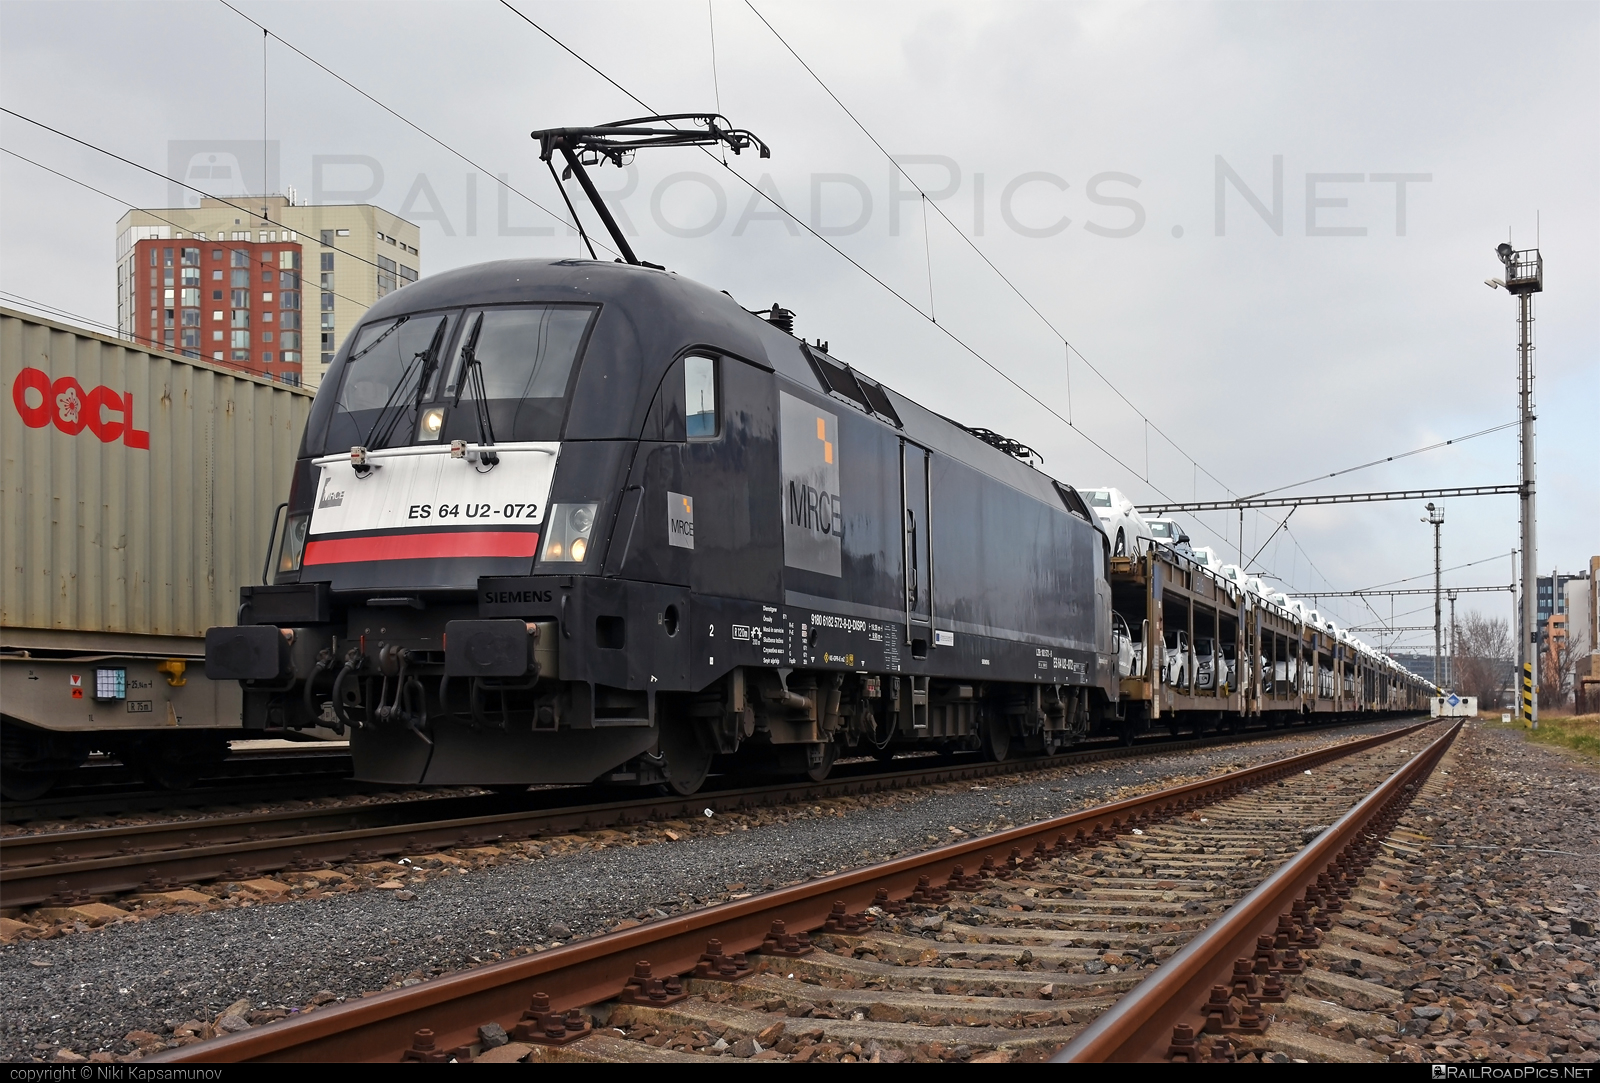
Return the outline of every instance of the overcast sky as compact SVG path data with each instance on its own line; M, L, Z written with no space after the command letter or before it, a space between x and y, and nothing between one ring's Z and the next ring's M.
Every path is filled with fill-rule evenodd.
M1547 292L1538 299L1539 569L1578 570L1600 547L1600 7L1594 4L798 4L756 0L755 6L870 133L869 139L744 2L517 4L523 12L657 112L721 111L771 144L771 160L666 149L597 178L619 198L640 256L729 293L749 309L779 303L797 312L797 333L829 341L834 354L949 417L1016 437L1043 453L1047 471L1081 488L1114 484L1139 502L1256 493L1515 420L1515 301L1483 283L1501 272L1494 245L1543 246ZM266 134L300 199L352 191L421 225L423 274L502 257L578 254L578 239L523 198L562 208L529 130L634 117L645 110L501 4L239 3L239 9L476 164L469 164L273 40L266 50ZM163 172L190 167L196 140L247 170L259 170L263 96L262 32L220 3L0 3L0 98L5 106ZM0 155L0 290L114 325L114 225L126 206L171 206L168 183L3 116L0 144L106 191L112 200ZM1431 534L1419 503L1300 509L1271 543L1280 514L1246 516L1242 549L1297 594L1431 575ZM1306 487L1317 492L1511 483L1519 477L1515 428ZM1507 583L1519 529L1514 496L1449 501L1442 549L1448 584ZM1196 541L1238 558L1238 519L1225 513L1187 521ZM756 201L740 176L771 193L884 284ZM1397 598L1394 624L1430 625L1431 598ZM925 212L873 141L898 157L938 206ZM1373 613L1347 598L1323 607L1348 626L1373 624ZM1507 615L1507 595L1465 595L1461 606Z

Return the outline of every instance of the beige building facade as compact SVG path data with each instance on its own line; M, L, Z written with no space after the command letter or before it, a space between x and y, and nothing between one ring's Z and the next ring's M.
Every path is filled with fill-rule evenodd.
M232 198L229 202L205 197L198 208L132 209L117 224L118 329L123 338L135 338L140 283L134 254L140 240L194 239L207 242L298 243L302 249L303 337L301 381L309 389L318 387L340 343L377 299L416 280L421 272L419 226L372 205L297 205L283 195Z

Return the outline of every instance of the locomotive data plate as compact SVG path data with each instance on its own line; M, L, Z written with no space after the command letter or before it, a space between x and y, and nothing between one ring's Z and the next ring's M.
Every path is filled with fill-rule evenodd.
M347 454L316 459L321 472L309 533L312 537L357 532L489 527L533 529L543 520L560 447L559 443L501 443L492 447L500 462L488 468L474 457L452 457L449 446L395 448L368 452L369 471L361 477Z

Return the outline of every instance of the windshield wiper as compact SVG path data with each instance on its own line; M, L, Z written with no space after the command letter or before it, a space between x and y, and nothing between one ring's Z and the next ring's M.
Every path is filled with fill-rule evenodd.
M492 448L495 442L482 367L476 355L476 347L482 328L484 315L479 312L462 350L463 368L453 405L458 407L463 393L470 381L474 401L480 449ZM498 454L492 450L479 450L479 460L491 466L498 463Z
M412 371L421 363L413 404L413 414L420 410L430 376L436 368L438 355L442 348L444 335L448 321L447 317L441 318L427 348L415 354L403 371L375 420L364 445L369 448L386 447L404 414L401 410L391 411L401 403Z

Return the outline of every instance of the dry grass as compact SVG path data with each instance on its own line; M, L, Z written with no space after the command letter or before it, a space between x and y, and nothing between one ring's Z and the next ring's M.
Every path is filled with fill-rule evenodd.
M1576 716L1541 714L1537 731L1525 731L1527 739L1537 743L1574 750L1588 757L1600 759L1600 714ZM1521 724L1514 720L1509 726L1498 721L1497 717L1489 723L1501 728L1523 729ZM1488 716L1479 716L1488 721Z

